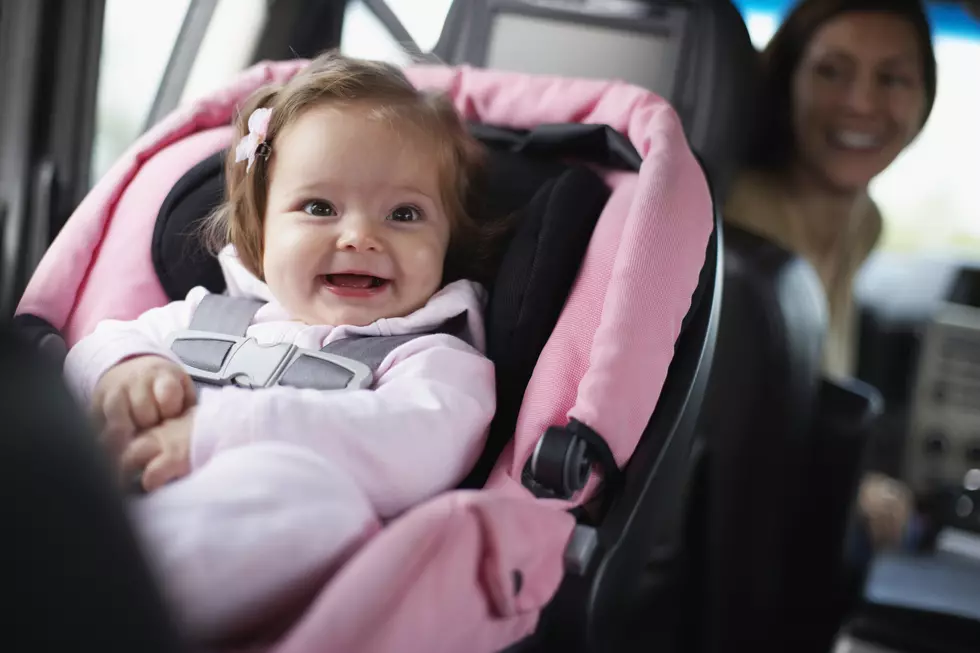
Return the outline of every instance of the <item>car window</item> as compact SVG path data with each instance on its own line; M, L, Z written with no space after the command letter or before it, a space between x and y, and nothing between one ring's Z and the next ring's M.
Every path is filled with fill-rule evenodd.
M147 127L146 123L192 0L106 0L97 99L97 110L91 179L98 180ZM269 0L218 0L180 97L181 104L192 101L218 88L247 66L269 11ZM406 64L410 60L384 26L361 0L349 0L345 12L341 50L348 54ZM429 51L437 42L452 0L387 0L388 5L423 51Z
M151 0L106 0L105 5L96 110L96 122L93 148L92 179L98 180L140 133L164 72L189 4L191 0L169 0L165 3Z
M239 72L248 66L264 25L268 17L269 0L221 0L217 5L195 59L181 97L181 103L189 102L204 96L227 83Z
M938 85L936 102L928 123L914 143L883 173L871 185L870 192L881 209L886 224L880 248L887 251L927 251L980 257L980 167L975 156L980 149L980 97L977 83L980 66L980 22L970 17L961 7L932 5L929 9L938 66ZM736 0L755 46L760 49L764 47L793 3L786 0Z
M410 61L408 56L366 4L360 0L349 0L346 7L341 39L341 52L353 56L377 59L404 65ZM387 4L423 52L430 52L437 42L452 0L387 0Z
M97 181L147 127L146 123L192 0L106 0L100 62L91 180ZM268 11L268 0L219 0L212 13L180 99L186 103L221 86L247 65Z

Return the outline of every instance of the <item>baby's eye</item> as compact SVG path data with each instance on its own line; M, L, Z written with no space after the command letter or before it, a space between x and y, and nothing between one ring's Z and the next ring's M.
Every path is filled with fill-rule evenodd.
M397 222L412 222L422 220L422 213L418 208L408 205L404 205L396 208L389 214L388 219Z
M303 211L308 214L317 217L328 217L336 215L337 213L333 205L328 202L319 200L315 200L306 203L303 208Z

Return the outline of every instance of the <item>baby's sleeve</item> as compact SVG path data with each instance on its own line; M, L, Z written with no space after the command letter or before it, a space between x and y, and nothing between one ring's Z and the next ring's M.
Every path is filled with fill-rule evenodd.
M142 355L158 355L180 362L166 345L168 337L175 331L188 328L194 310L208 292L204 287L198 287L191 290L185 300L175 301L163 306L151 309L132 321L104 320L97 325L93 332L76 343L69 352L65 361L64 374L69 386L84 406L90 403L92 393L99 380L110 368L127 359Z
M459 483L479 457L496 406L494 369L491 361L470 346L449 335L437 334L417 339L392 351L393 364L382 373L374 390L332 392L284 387L254 390L236 388L204 389L200 395L192 438L192 464L196 469L224 450L264 440L296 444L326 458L350 475L383 518L388 518Z

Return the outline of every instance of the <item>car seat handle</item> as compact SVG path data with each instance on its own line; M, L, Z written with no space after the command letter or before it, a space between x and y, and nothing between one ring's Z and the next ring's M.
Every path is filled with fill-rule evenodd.
M608 445L598 433L583 423L573 418L567 425L550 427L540 438L524 471L523 478L525 485L539 496L549 496L553 498L568 499L585 487L595 463L603 470L605 484L603 513L608 508L608 504L616 494L622 481L622 474Z
M586 442L564 427L550 427L538 441L529 462L529 471L531 480L559 498L568 499L585 486L591 470L591 463L587 455L587 446Z

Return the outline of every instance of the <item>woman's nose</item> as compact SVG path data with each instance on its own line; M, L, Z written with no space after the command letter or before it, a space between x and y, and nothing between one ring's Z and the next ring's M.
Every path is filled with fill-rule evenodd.
M879 90L876 85L873 75L862 75L854 79L850 85L846 97L846 104L849 109L856 114L865 115L874 113L878 105L880 98Z
M340 224L341 232L337 241L338 249L353 251L381 251L381 246L376 221L364 216L354 215L346 215Z

